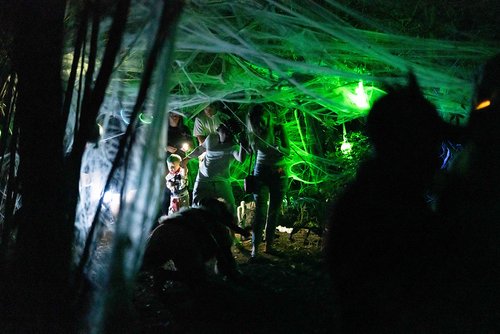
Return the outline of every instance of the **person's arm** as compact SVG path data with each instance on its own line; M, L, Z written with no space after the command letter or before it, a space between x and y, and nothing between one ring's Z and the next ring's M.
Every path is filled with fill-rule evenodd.
M175 186L172 178L168 177L170 176L168 174L165 178L166 182L166 186L171 192L175 192Z
M188 173L187 169L183 168L181 168L181 173L180 171L181 177L179 189L183 189L188 186L188 177L187 173Z
M167 145L167 148L166 146L165 151L172 154L176 152L177 150L177 148L176 147Z
M196 137L199 143L199 145L201 145L205 142L206 138L207 137L203 135L200 135L196 136Z
M283 126L281 124L280 126L280 130L278 136L276 137L275 144L276 144L275 148L281 153L285 156L288 156L290 153L290 145L288 137L286 132Z
M242 221L244 216L244 213L246 208L244 202L243 204L237 207L237 219L238 223Z
M242 146L246 153L246 154L250 154L252 151L249 141L248 136L246 132L242 132L239 137L238 140L239 142Z
M233 231L247 238L251 236L250 232L251 228L242 228L237 225L234 220L233 220L229 222L226 221L224 219L222 223Z
M185 159L189 159L198 157L205 152L206 152L206 149L204 144L197 146L191 153L187 155Z
M245 160L246 156L246 151L242 144L240 143L237 150L236 148L233 152L234 159L235 158L238 162L242 162Z
M198 139L199 145L203 144L206 138L206 131L205 127L199 117L196 117L194 124L193 133L194 136Z

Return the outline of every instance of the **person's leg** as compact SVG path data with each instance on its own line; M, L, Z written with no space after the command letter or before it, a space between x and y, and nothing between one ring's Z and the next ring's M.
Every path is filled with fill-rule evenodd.
M167 215L169 210L170 203L170 199L171 193L169 189L165 186L164 188L162 200L161 210L161 214L163 215Z
M252 257L256 256L258 252L258 247L262 240L262 235L266 220L268 206L267 205L267 201L269 197L269 187L257 177L257 187L254 196L255 201L256 205L254 218L252 226L253 230L252 237Z
M266 233L266 252L272 252L273 248L272 246L274 241L275 235L276 226L278 217L282 203L284 197L286 184L286 179L279 174L275 174L272 178L269 188L270 189L269 202L269 208L267 216Z
M179 197L177 196L171 195L170 199L169 214L169 215L178 211L179 209Z
M193 205L199 205L202 200L205 199L213 198L217 198L218 196L216 189L217 189L216 183L219 183L217 182L198 181L195 183L195 187L193 191Z
M220 181L214 182L215 188L216 198L222 198L226 203L228 207L234 218L234 222L237 222L237 218L236 207L234 196L231 184L229 181ZM238 244L241 242L236 238L234 230L230 230L231 239L234 244Z
M215 188L215 195L214 197L218 198L222 198L226 203L236 220L236 208L234 196L230 182L222 181L218 181L220 182L214 182Z
M192 196L192 205L194 206L199 204L200 197L199 193L200 187L200 182L197 180L196 180L193 187Z
M197 181L196 180L193 190L193 195L192 204L195 205L199 205L202 200L205 199L209 198L213 198L213 189L214 187L211 182Z

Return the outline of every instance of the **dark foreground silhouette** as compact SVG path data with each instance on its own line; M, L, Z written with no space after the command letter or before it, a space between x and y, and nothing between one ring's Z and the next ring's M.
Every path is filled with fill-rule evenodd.
M374 148L373 157L360 166L356 178L333 207L328 230L327 256L331 275L338 297L341 319L342 333L433 333L451 323L444 300L442 269L442 240L441 225L424 197L439 166L439 155L441 143L448 129L439 116L434 106L423 97L413 76L408 87L397 89L376 101L368 116L367 131Z

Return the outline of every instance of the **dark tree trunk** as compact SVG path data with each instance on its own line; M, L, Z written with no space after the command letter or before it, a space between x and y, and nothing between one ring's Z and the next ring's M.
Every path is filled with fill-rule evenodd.
M16 245L16 258L14 267L16 276L18 315L26 315L39 332L62 332L68 330L66 319L69 308L70 263L73 232L73 222L67 222L65 187L63 168L63 133L61 71L63 28L65 1L59 0L34 1L25 0L19 2L13 59L15 67L19 77L17 115L20 129L19 148L20 159L19 174L21 186L23 214L20 221Z

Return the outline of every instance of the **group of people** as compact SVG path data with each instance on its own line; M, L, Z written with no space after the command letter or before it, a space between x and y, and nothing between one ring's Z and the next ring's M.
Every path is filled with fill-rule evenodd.
M394 88L373 104L366 121L366 128L374 153L360 165L355 178L336 201L331 209L326 233L325 254L340 313L341 333L494 333L500 330L500 152L500 106L500 54L485 64L477 80L469 120L465 127L453 126L443 121L434 105L425 98L414 75L410 73L408 86ZM205 198L223 198L230 206L236 216L235 200L229 178L229 166L232 161L242 162L249 156L254 159L253 174L256 179L254 198L256 206L252 229L252 258L259 256L265 228L266 252L272 252L277 217L287 186L285 157L290 154L290 145L283 125L279 124L266 106L258 104L249 109L245 125L209 105L195 122L194 133L201 145L182 158L170 158L183 148L170 149L168 180L173 179L188 158L202 157L193 192L193 205ZM440 157L445 140L463 143L464 149L455 157L450 166L443 170ZM179 183L179 187L171 190L175 197L185 184ZM436 199L431 206L429 193Z
M199 204L203 199L212 198L223 199L236 217L236 203L230 179L230 166L233 161L243 163L248 156L254 161L253 172L256 182L253 196L256 203L255 216L252 226L252 246L251 259L257 259L265 228L265 251L270 253L274 251L272 246L274 239L277 220L280 206L284 197L287 181L284 159L291 151L284 127L277 123L270 110L260 104L254 105L249 111L245 122L217 110L215 103L207 105L195 119L193 133L199 144L193 149L193 141L188 128L183 123L182 117L176 112L170 112L167 145L167 174L165 178L166 183L162 208L163 214L171 214L178 211L182 207ZM194 158L199 158L199 166L192 192L192 199L189 198L187 161Z
M468 124L464 127L452 127L441 119L436 109L422 94L414 76L410 75L408 86L393 90L375 102L367 118L367 131L375 153L359 167L356 178L332 207L327 233L326 256L340 314L342 333L494 333L500 331L500 169L499 136L500 116L500 54L484 65L477 83ZM463 143L464 148L455 158L447 170L441 170L440 152L445 139ZM432 206L429 202L430 192L436 199Z

